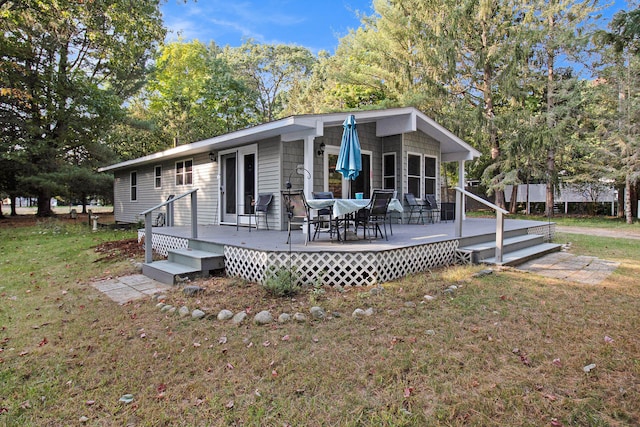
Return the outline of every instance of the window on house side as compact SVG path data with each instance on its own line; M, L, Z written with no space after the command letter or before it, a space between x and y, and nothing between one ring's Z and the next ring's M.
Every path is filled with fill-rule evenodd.
M193 185L193 160L187 160L183 161L176 162L176 180L175 182L177 186L188 185Z
M156 166L155 169L155 188L157 189L162 188L162 167L160 166Z
M130 200L133 201L137 201L137 172L131 172L130 177Z

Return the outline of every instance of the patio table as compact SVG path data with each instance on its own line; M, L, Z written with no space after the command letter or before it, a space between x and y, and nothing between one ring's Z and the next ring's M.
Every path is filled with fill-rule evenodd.
M307 201L309 207L316 210L331 207L332 209L332 214L336 221L336 229L338 224L338 218L343 217L343 218L360 210L366 207L370 204L370 199L311 199ZM402 213L403 211L402 203L397 199L392 199L388 208L388 212L397 212ZM345 236L344 240L346 240L347 222L345 220ZM340 234L338 231L338 240L340 240Z

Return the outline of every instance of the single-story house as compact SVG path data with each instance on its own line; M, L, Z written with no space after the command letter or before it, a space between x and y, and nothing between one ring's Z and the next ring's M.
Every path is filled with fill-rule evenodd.
M355 192L363 192L366 196L375 188L395 189L400 200L405 192L420 197L430 194L440 197L440 171L442 162L458 162L461 188L465 185L464 162L479 157L481 153L414 107L381 110L293 116L104 167L99 171L114 173L114 213L116 222L135 223L141 219L140 213L160 204L172 196L176 197L197 189L197 223L203 225L242 225L248 218L242 215L251 212L251 203L262 193L272 193L274 197L268 213L270 229L286 230L287 222L280 196L288 181L295 188L302 188L309 199L313 191L333 191L335 198L347 198ZM343 132L343 123L350 114L355 116L362 153L363 170L355 182L345 181L335 168ZM188 224L191 217L190 204L175 202L174 223Z

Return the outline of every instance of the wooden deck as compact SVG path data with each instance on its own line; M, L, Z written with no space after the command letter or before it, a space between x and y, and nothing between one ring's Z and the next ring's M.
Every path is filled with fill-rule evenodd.
M393 235L389 234L389 239L380 238L370 241L362 238L362 230L358 230L360 240L343 242L329 239L328 233L321 233L317 239L305 245L305 237L301 230L293 230L291 243L287 244L287 232L241 227L237 231L235 226L198 226L198 239L189 239L190 227L153 227L153 248L164 256L171 249L194 247L192 240L198 241L198 250L203 244L224 253L226 274L243 277L247 280L261 282L269 268L294 268L304 283L347 284L373 284L388 281L410 274L441 266L454 264L457 260L457 249L467 242L474 242L495 240L496 223L494 219L468 218L463 223L462 238L455 237L454 222L441 222L433 224L393 224ZM542 234L553 238L554 223L523 220L505 220L505 234ZM140 237L144 235L144 230L140 230Z

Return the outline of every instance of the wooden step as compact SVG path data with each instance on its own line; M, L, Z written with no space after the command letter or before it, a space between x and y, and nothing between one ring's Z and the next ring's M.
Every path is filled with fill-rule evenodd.
M206 273L207 273L211 270L216 270L224 268L224 256L218 253L214 253L197 249L187 248L183 249L173 249L168 251L168 261L185 265Z
M547 243L544 243L526 248L513 251L507 253L503 253L503 259L501 263L497 264L494 257L485 258L482 262L488 264L492 264L512 266L518 265L533 259L539 258L547 254L560 251L563 246L559 244Z
M176 277L194 277L202 272L200 271L202 270L174 262L162 260L164 261L155 261L151 263L143 263L142 273L146 276L162 283L173 285L176 283Z
M503 241L503 254L512 252L529 247L538 245L544 243L544 237L540 235L534 235L524 234L506 238ZM486 258L491 258L495 256L496 242L495 240L463 246L458 249L461 251L472 252L472 263L484 263Z

